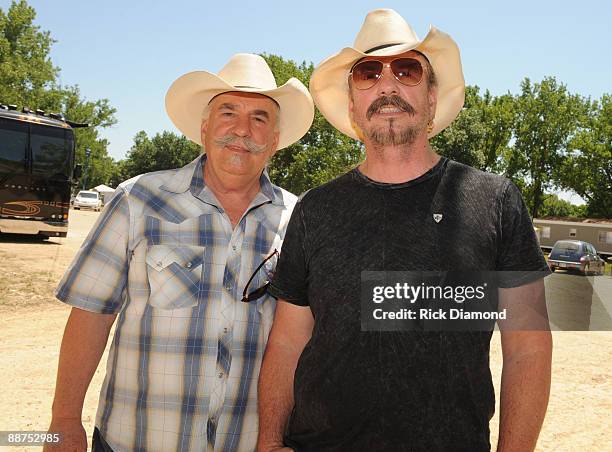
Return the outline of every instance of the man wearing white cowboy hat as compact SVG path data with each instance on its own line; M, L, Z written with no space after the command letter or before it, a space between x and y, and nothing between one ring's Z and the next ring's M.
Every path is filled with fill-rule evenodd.
M313 120L314 106L308 90L295 78L277 88L272 72L262 57L250 54L235 54L218 74L198 70L182 76L173 83L166 96L166 110L177 128L193 141L203 145L205 153L183 168L146 174L123 182L95 225L59 285L55 296L72 307L62 343L50 431L64 435L56 450L86 450L87 443L81 420L84 395L105 347L111 325L117 321L98 409L92 450L137 451L254 451L257 435L256 389L259 370L276 303L265 291L297 197L272 184L264 167L277 150L293 143L305 134Z
M260 376L260 451L291 449L299 451L490 451L489 421L496 407L488 359L491 331L450 331L462 324L456 323L448 330L425 331L424 322L379 323L380 329L368 329L371 295L363 293L362 272L409 272L496 271L497 283L493 297L503 307L511 306L515 331L502 330L503 366L499 450L533 451L546 409L550 382L551 338L548 328L542 278L548 271L518 189L506 179L439 157L427 140L448 126L463 107L464 84L458 47L448 35L432 27L422 42L398 13L385 9L369 12L353 46L323 61L313 72L309 88L320 111L340 131L365 143L366 159L358 168L305 194L296 205L288 227L282 255L269 290L279 301Z

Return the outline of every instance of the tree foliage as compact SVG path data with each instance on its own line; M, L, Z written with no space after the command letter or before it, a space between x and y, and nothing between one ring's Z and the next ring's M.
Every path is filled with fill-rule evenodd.
M545 195L540 212L541 217L551 216L558 217L584 217L586 213L586 206L582 205L578 206L559 198L557 195L551 194L549 195Z
M149 138L144 131L139 131L134 138L134 143L127 155L125 160L120 162L118 171L113 178L113 182L117 183L143 173L181 167L185 165L197 157L201 151L200 146L192 142L184 136L179 136L171 132L165 131Z
M19 2L13 2L6 13L0 8L0 98L4 102L10 102L20 105L35 105L40 108L46 107L48 103L53 102L55 93L50 93L55 87L55 82L60 70L52 64L49 55L53 41L48 31L41 31L39 27L32 24L37 13L23 0ZM44 104L38 104L42 100Z
M612 218L612 95L604 94L599 102L594 102L589 105L589 115L585 127L578 131L569 144L569 152L561 167L560 176L560 182L562 186L573 190L587 201L586 215L594 217Z
M508 152L507 159L506 174L514 180L519 180L524 183L524 194L532 217L538 217L542 206L544 193L560 185L562 165L567 155L567 146L588 114L586 101L581 96L570 94L564 84L558 84L554 77L547 77L540 83L532 84L528 77L521 83L521 93L515 97L517 115L514 125L515 142Z
M431 140L432 147L437 150L440 154L459 162L472 166L485 171L500 172L503 167L503 155L507 152L512 135L512 128L515 117L514 103L511 94L496 97L492 96L488 90L481 96L479 86L467 86L464 108L452 124Z

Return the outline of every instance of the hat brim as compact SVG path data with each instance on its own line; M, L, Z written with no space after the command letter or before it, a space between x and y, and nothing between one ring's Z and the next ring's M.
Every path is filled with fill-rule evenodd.
M295 78L291 78L284 84L276 89L266 90L233 86L214 73L206 71L194 71L179 77L169 88L165 98L166 112L176 127L190 140L201 145L201 131L202 113L213 97L226 92L249 92L262 94L275 100L280 108L279 139L277 149L282 149L294 143L304 136L312 124L314 113L314 107L312 99L304 85Z
M344 49L321 62L314 71L311 77L309 88L316 105L326 119L341 132L355 139L360 139L351 122L349 111L349 91L348 80L349 72L355 62L366 56L391 56L414 50L421 52L426 56L434 70L437 80L437 104L432 131L427 135L431 138L449 125L457 116L464 105L465 85L458 46L449 35L432 27L423 40L414 44L395 45L383 48L370 53L365 53L350 47Z

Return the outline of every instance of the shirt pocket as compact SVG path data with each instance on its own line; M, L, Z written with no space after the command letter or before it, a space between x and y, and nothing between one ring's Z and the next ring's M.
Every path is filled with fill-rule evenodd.
M149 296L149 304L156 308L169 310L192 307L198 304L201 294L202 276L205 247L201 246L181 245L160 245L148 245L145 261L146 261L147 277L150 289Z

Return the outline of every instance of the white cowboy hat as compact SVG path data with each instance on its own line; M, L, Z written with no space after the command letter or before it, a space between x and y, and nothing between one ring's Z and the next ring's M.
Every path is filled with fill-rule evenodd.
M367 56L392 56L411 50L415 50L425 55L433 68L438 82L437 106L430 137L440 132L454 120L462 108L464 101L465 82L462 71L459 49L451 37L432 26L426 37L421 42L412 28L396 11L389 9L377 9L368 14L354 42L354 48L348 47L322 61L315 69L310 79L310 91L317 106L325 118L336 128L352 138L359 139L358 132L353 126L349 113L349 95L348 78L351 67L360 59Z
M279 141L277 149L281 149L298 141L308 130L314 118L314 107L312 99L306 87L297 78L290 78L283 86L277 87L274 76L265 60L259 55L240 53L231 57L227 64L216 74L206 71L196 71L185 74L173 82L166 95L165 100L166 111L173 123L188 139L201 145L201 125L203 112L213 97L222 93L232 91L260 93L273 99L280 106Z

